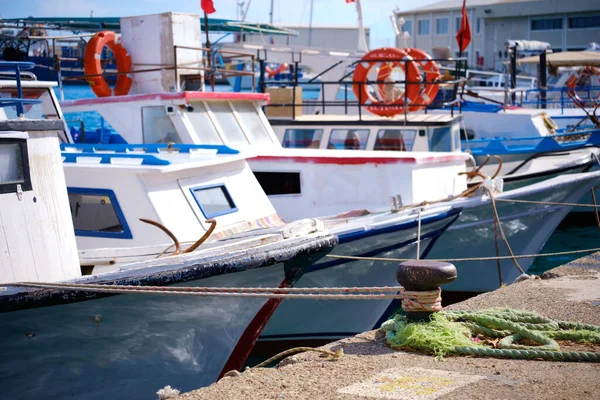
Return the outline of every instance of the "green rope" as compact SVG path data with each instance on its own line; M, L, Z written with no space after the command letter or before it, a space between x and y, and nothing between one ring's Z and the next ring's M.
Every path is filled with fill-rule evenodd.
M445 311L433 314L429 322L409 322L403 315L397 315L383 324L381 330L386 333L387 343L394 348L409 348L434 353L438 358L452 353L522 359L539 359L557 361L573 361L600 362L600 353L588 352L562 352L556 340L566 340L600 344L600 326L566 321L555 321L530 311L506 309L490 309L475 311ZM497 343L498 349L486 347L474 339L472 335L481 335L488 338L501 339ZM533 346L516 343L524 339L537 344Z

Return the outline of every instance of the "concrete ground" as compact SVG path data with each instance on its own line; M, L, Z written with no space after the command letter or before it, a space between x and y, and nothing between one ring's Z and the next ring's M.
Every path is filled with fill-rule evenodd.
M337 361L328 360L313 352L303 353L286 358L275 368L249 369L240 374L234 373L211 386L180 395L179 399L283 399L287 400L306 399L522 399L600 399L600 364L585 363L515 360L453 356L437 361L432 356L393 350L387 347L381 333L371 331L327 345L322 348L335 350L342 347L345 354ZM545 273L542 280L528 280L452 305L446 309L470 310L497 307L506 307L531 310L553 319L575 321L600 325L600 252ZM575 345L562 347L566 351L600 351L600 345Z

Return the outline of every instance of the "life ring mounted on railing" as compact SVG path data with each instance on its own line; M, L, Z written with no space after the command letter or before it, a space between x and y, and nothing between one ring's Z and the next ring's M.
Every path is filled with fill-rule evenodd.
M284 71L288 68L288 64L284 63L281 63L278 68L274 69L274 70L267 66L265 68L266 73L269 78L272 78L276 76Z
M112 95L119 96L128 94L132 84L132 79L124 73L132 71L132 61L130 56L127 51L121 43L119 38L114 31L101 31L94 35L88 42L85 49L84 64L85 75L92 75L86 79L94 93L99 97L107 97ZM112 89L102 74L101 57L101 52L105 46L111 50L115 58L118 72L122 73L117 76L115 87Z
M419 70L417 65L405 51L395 48L381 48L368 52L357 64L353 76L353 91L361 106L373 113L380 116L390 117L405 112L405 107L408 107L419 96L420 84L414 84L419 82L420 78ZM394 83L381 83L383 89L379 93L384 100L376 99L369 91L368 76L373 67L381 65L380 69L389 69L387 77L389 79L393 68L398 67L402 69L405 75L405 81L410 83L405 85L405 91L403 95L397 96L393 95ZM387 85L393 87L388 89Z
M441 79L441 74L437 64L433 61L431 56L422 50L414 48L403 49L425 73L425 82L417 97L412 102L408 109L409 113L423 109L433 102L439 91L439 83ZM395 62L393 66L386 68L380 68L379 72L377 76L377 81L384 81L388 80L393 68L400 66L400 64ZM385 94L385 84L380 83L378 89L383 97Z

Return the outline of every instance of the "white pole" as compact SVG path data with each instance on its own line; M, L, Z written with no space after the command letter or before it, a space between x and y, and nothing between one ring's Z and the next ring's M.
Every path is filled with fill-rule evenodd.
M313 6L314 0L311 0L310 7L309 25L308 38L308 47L311 47L312 39L312 31L313 11Z
M367 52L368 48L366 40L366 36L363 24L362 10L360 0L355 0L358 17L359 31L359 35L358 50L360 51Z

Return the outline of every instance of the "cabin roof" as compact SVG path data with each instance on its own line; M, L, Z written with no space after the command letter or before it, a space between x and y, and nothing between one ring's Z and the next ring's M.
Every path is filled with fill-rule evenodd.
M241 152L222 145L171 145L172 151L171 153L168 144L120 145L61 144L63 162L65 167L73 166L91 168L102 168L133 169L146 173L164 173L187 169L207 167L244 160L255 155L250 151Z
M307 115L299 116L292 120L288 119L269 118L272 125L332 125L336 124L345 125L401 125L448 125L460 117L457 112L456 116L452 116L448 113L430 113L428 114L418 113L401 114L391 118L367 114L366 110L365 113L359 117L358 115L337 115L331 114Z

